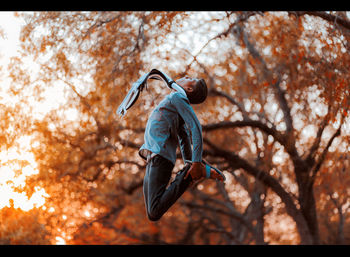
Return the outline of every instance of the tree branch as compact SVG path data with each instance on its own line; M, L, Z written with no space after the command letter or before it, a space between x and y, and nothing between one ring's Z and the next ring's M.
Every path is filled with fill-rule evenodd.
M189 201L182 201L182 203L188 207L192 208L209 210L210 211L215 213L219 213L235 219L244 224L247 228L253 232L254 232L254 229L248 221L246 220L245 219L243 215L237 212L222 210L224 209L213 207L214 206L196 204L196 203Z
M320 11L298 11L294 12L289 12L290 14L294 14L299 16L306 15L316 16L321 18L327 21L335 23L340 25L344 28L350 30L350 21L338 16L339 15L335 15Z
M243 28L241 25L237 25L235 30L232 32L239 42L242 38L244 44L251 55L255 59L260 63L264 75L266 80L270 82L275 92L276 100L278 101L279 105L283 112L286 126L286 132L289 136L289 137L293 138L292 134L293 130L293 123L289 107L287 101L285 97L285 93L280 86L281 79L279 75L276 81L273 80L273 71L269 70L265 61L253 44L249 40L247 32Z
M216 156L224 157L230 164L233 169L237 169L241 168L270 188L279 196L284 203L286 208L287 213L296 221L297 227L302 239L303 244L311 244L312 242L309 229L305 219L302 214L297 208L291 196L280 184L276 179L267 173L251 165L245 160L241 158L237 155L233 153L224 150L218 147L212 143L207 139L203 139L205 143L209 145L214 151Z
M312 166L313 166L315 161L314 157L315 153L318 148L320 144L322 135L325 128L328 123L330 118L330 114L331 104L329 104L328 108L328 112L327 114L320 125L315 138L314 142L309 151L309 153L305 160L308 163Z
M257 128L269 135L273 136L275 139L277 141L282 145L288 150L288 146L284 135L282 134L274 128L270 128L265 124L260 121L255 120L251 120L249 117L248 119L241 121L224 121L216 123L204 125L202 127L203 131L210 131L218 129L232 128L241 127L245 127L247 126Z
M343 206L340 202L339 204L337 200L335 197L334 198L332 193L329 193L328 195L335 206L337 208L339 217L338 229L337 236L337 243L341 245L344 244L344 227L346 212L343 212L342 208Z
M239 103L232 97L226 93L222 91L218 91L217 89L213 88L212 88L209 93L214 96L220 96L226 98L229 102L238 107L238 108L241 112L244 118L248 118L248 114L245 109L243 105Z
M339 136L341 133L341 128L343 123L344 117L343 115L339 126L339 127L329 140L326 146L320 155L312 171L312 173L310 183L313 183L315 179L315 177L321 166L324 161L329 149L329 148L332 144L335 138Z
M234 23L231 23L228 28L224 31L218 34L212 38L207 41L201 48L196 55L193 56L193 59L190 64L188 64L185 70L182 74L185 74L190 68L195 61L197 61L196 59L209 44L211 42L219 38L226 37L230 34L236 25L247 20L252 16L257 14L262 15L262 13L261 12L253 11L245 11L240 14Z
M142 146L140 145L135 143L127 140L121 139L119 137L118 141L120 144L126 147L130 147L136 149L138 149Z
M92 32L97 28L102 26L103 25L111 22L120 18L121 14L122 13L118 13L117 15L111 18L105 20L101 20L97 21L87 29L87 30L84 34L83 38L89 37Z

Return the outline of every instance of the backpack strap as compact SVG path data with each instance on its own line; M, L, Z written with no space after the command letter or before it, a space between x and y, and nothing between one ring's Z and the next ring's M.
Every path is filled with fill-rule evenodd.
M149 79L153 79L160 80L164 81L169 88L177 91L187 97L185 90L180 86L166 74L156 69L152 69L149 73L147 73L142 76L135 82L133 84L131 88L126 96L120 105L117 110L117 114L123 117L126 113L128 109L129 109L134 105L137 100L139 96L141 91L146 87L147 87L147 80Z

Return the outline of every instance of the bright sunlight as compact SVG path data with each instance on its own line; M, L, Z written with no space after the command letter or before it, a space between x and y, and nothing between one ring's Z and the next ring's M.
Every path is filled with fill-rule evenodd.
M45 197L49 196L45 191L45 190L37 186L34 187L34 192L29 198L24 191L19 192L25 185L27 176L38 174L37 166L34 157L33 153L29 152L27 148L30 144L31 137L27 136L23 136L18 141L19 145L24 147L20 149L13 147L6 151L0 152L1 167L0 168L0 209L6 206L10 208L10 202L13 202L13 207L22 209L23 211L27 211L35 207L41 207L45 202Z
M43 188L33 185L33 189L34 193L29 197L23 189L26 184L26 178L30 176L38 174L37 165L34 158L34 154L30 152L31 142L31 136L23 136L16 141L16 145L4 151L0 152L0 208L10 207L12 203L14 208L19 208L24 211L28 211L34 208L43 206L45 202L45 198L49 196ZM3 34L3 38L0 38L0 46L1 50L0 61L3 66L6 66L12 56L16 56L18 47L18 41L20 29L20 20L15 18L12 12L1 12L0 19L1 24L7 24L7 26L2 26ZM6 75L4 73L3 83L2 87L9 87ZM11 101L7 95L1 95L6 101ZM42 110L46 110L48 108L39 108Z

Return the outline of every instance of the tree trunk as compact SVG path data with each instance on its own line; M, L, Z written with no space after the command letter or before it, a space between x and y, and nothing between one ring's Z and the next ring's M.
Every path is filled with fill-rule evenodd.
M316 205L315 200L313 188L313 183L310 183L309 171L310 170L306 169L301 171L299 169L295 172L299 189L299 200L300 208L301 212L304 217L310 232L312 239L312 244L316 245L320 244L319 231L318 225Z

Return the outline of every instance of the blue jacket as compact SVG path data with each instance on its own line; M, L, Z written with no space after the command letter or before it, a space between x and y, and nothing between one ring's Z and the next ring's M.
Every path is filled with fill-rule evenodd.
M193 162L201 162L203 149L202 129L199 121L195 113L186 96L185 96L178 92L172 92L163 99L153 111L148 119L144 136L144 143L139 150L139 155L145 159L146 159L148 151L160 155L175 164L176 158L176 150L178 145L180 145L180 149L184 160L190 160ZM193 151L191 148L191 138L192 139Z

